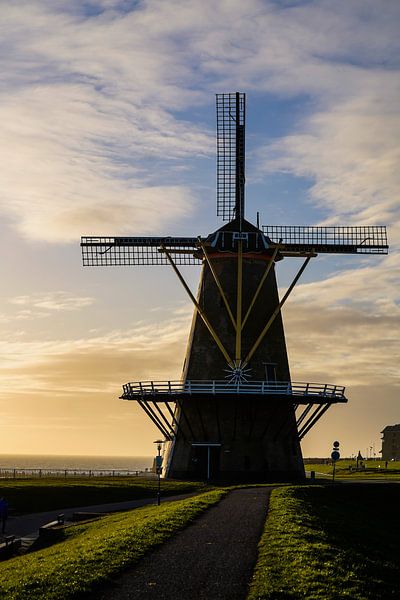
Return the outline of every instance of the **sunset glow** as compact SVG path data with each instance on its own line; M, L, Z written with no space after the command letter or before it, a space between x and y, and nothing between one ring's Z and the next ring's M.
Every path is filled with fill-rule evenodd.
M119 400L123 382L153 379L180 379L193 309L170 267L82 268L79 244L80 235L206 235L221 225L215 214L215 93L241 91L247 93L246 199L247 219L255 223L257 210L264 225L388 225L389 256L326 255L314 258L282 311L293 380L343 384L350 403L332 408L301 444L304 456L327 456L333 440L339 438L343 457L373 446L378 456L380 432L386 425L399 423L400 151L399 3L395 0L261 0L213 2L209 0L114 0L60 1L10 0L2 6L2 70L0 94L2 298L0 310L1 342L0 453L106 455L151 455L158 432L136 403ZM277 268L280 292L284 292L301 263L285 259ZM199 267L182 269L194 293L198 286Z

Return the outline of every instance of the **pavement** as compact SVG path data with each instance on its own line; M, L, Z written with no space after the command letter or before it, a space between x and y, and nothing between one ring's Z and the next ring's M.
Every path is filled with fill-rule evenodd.
M94 600L127 600L131 599L184 600L245 600L257 557L258 544L265 522L271 489L266 487L241 489L232 491L215 506L211 507L190 525L175 535L154 551L146 556L134 567L126 571L90 596Z
M146 505L156 504L156 498L147 498L138 500L84 506L61 508L55 510L10 517L7 521L6 530L4 535L12 535L23 538L27 537L31 538L37 536L39 528L47 523L56 520L59 514L65 514L65 521L71 521L73 512L85 512L104 513L104 514L121 511L131 510ZM198 494L196 493L185 494L161 497L161 502L172 501L186 498Z

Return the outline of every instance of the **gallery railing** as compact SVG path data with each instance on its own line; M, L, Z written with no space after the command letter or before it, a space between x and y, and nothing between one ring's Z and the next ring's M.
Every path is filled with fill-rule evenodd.
M200 395L223 395L236 394L247 395L316 397L329 398L338 401L345 400L345 387L331 384L288 382L276 382L260 381L229 383L223 380L188 380L184 382L178 381L151 381L131 382L123 385L123 399L132 399L136 397L155 396Z

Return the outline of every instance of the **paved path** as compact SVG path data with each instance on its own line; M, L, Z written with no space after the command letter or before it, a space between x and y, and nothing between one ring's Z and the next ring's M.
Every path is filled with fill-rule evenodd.
M92 596L95 600L126 600L130 599L143 600L151 599L164 600L242 600L246 598L249 583L257 557L257 547L266 516L271 488L249 488L233 491L217 505L209 509L189 526L139 562L137 566L118 577L115 581Z
M73 512L91 512L106 513L129 510L142 506L156 503L156 498L148 498L138 500L110 503L106 504L64 508L44 512L28 514L15 517L10 517L7 522L6 531L6 535L14 535L18 537L26 537L38 532L39 527L56 519L59 514L64 514L66 520L70 520ZM161 502L171 501L181 499L195 495L201 492L161 497Z

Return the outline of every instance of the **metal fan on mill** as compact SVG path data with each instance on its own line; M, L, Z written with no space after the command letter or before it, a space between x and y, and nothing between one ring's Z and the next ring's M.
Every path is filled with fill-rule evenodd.
M304 473L300 442L332 404L347 402L343 387L324 383L297 383L291 381L281 313L281 309L311 258L323 253L386 254L388 249L385 226L343 227L266 226L261 229L245 219L245 93L229 93L216 95L217 119L217 213L227 224L205 237L82 237L83 265L93 266L170 265L194 304L194 315L181 380L132 382L124 385L122 399L136 401L159 430L165 441L163 473L166 477L231 481L270 481L302 479ZM303 259L300 269L283 297L279 299L275 271L277 262L287 257ZM197 297L193 295L179 270L178 265L203 265Z

